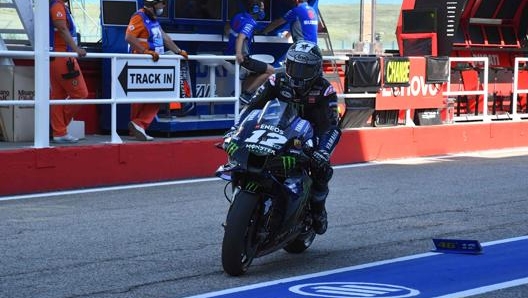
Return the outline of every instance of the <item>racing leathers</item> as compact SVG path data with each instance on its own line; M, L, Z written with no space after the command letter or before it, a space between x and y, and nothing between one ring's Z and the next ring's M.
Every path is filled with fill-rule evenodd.
M242 112L240 119L244 119L252 110L263 108L267 101L275 98L292 103L297 109L299 116L311 123L314 131L314 137L315 149L312 154L314 165L311 171L313 180L311 191L311 206L314 217L314 230L319 234L323 234L326 230L327 222L326 217L325 202L329 191L328 184L333 174L329 161L330 157L340 138L341 132L339 126L337 95L331 83L323 77L318 77L307 91L302 93L290 86L288 76L284 73L278 73L271 76L258 90L247 106Z

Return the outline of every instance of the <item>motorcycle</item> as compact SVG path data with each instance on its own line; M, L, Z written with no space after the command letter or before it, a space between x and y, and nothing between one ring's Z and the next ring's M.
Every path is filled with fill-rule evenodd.
M225 272L233 276L239 276L245 274L254 259L282 249L290 253L301 253L310 247L316 235L312 227L313 222L310 210L309 197L312 180L309 173L314 161L308 156L313 147L313 131L309 122L299 117L293 105L273 98L263 109L253 110L243 121L233 135L226 137L222 146L228 155L228 162L218 168L215 175L227 181L224 193L230 204L224 227L224 235L222 245L222 264ZM227 191L231 184L231 194Z

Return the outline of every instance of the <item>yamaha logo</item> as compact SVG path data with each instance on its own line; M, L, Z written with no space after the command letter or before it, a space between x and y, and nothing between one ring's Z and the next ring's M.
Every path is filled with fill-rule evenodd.
M406 287L387 284L356 282L329 282L327 283L316 283L297 285L289 288L289 291L301 295L314 297L337 298L360 298L358 297L390 298L411 297L419 295L420 291Z

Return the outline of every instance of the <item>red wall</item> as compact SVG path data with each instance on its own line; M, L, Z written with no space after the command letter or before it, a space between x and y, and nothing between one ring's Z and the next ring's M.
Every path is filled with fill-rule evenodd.
M101 80L102 68L102 63L98 60L92 60L88 61L84 60L80 60L79 62L86 82L89 94L88 95L88 99L94 99L101 98L102 94L102 84ZM98 109L102 105L83 105L81 109L74 119L85 122L85 134L96 134L100 133L99 122L99 113Z
M213 177L218 166L226 161L225 153L213 146L220 141L219 137L158 142L117 144L105 144L86 146L69 146L39 149L20 149L0 152L0 163L3 169L0 173L0 196L80 188L108 186L120 184L150 182L190 178ZM367 128L346 130L332 158L333 165L399 158L440 155L489 149L496 149L528 146L528 122L496 122L486 123L407 127Z

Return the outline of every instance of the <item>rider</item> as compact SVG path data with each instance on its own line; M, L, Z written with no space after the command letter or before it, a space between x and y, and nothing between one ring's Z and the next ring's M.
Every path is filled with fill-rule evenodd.
M340 138L341 133L338 123L338 106L336 93L330 82L322 76L322 56L320 48L313 42L301 40L294 43L288 50L286 56L286 73L278 73L271 76L258 90L241 115L240 120L244 118L251 110L263 108L267 101L277 98L294 104L300 116L310 122L313 126L315 138L315 149L311 155L315 165L312 171L313 183L310 196L310 202L314 224L314 231L318 234L324 234L327 228L327 213L325 207L326 198L329 192L328 185L333 173L330 163L330 157Z

